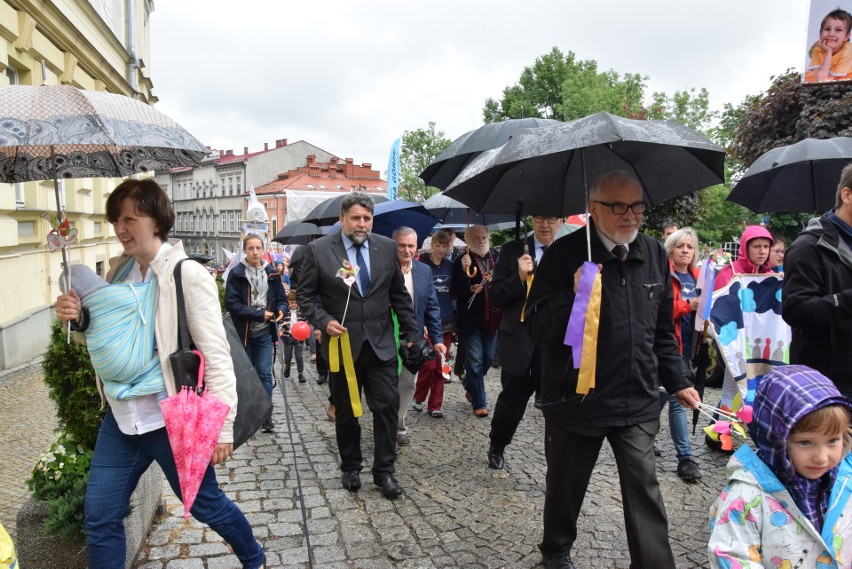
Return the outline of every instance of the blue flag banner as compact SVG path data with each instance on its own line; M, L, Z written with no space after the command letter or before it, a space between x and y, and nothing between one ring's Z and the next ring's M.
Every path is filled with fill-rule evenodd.
M387 189L388 191L387 196L389 200L397 200L400 178L400 171L401 167L400 162L400 139L396 139L392 145L389 159L388 170Z
M744 404L751 405L759 380L775 366L788 364L791 330L781 317L782 278L776 274L772 274L737 275L724 287L713 293L710 312L711 332L715 339L719 353L726 365L722 396L721 409L735 411Z

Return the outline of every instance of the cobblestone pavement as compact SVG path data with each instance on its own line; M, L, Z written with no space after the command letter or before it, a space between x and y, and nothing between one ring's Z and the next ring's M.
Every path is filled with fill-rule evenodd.
M308 567L308 551L303 533L295 469L300 473L315 567L330 568L530 568L538 565L544 491L543 417L531 404L506 457L506 470L491 471L486 460L490 420L474 417L458 381L445 385L445 418L437 419L412 411L407 415L411 442L397 458L397 477L406 494L395 502L387 501L371 483L369 471L372 453L372 421L368 411L362 419L365 466L362 489L355 494L341 489L333 424L325 418L327 387L315 384L313 367L307 366L308 384L287 382L297 465L288 434L281 390L274 394L276 433L258 435L216 471L221 484L247 515L267 553L267 567ZM691 440L704 476L697 484L686 484L677 478L675 453L665 424L657 443L663 453L657 468L670 523L670 540L680 569L706 567L707 510L723 486L726 457L705 450L701 430ZM587 495L572 556L578 568L627 568L629 564L615 461L605 443ZM138 569L238 569L239 563L216 534L193 520L182 519L183 506L165 486L166 513L158 519L134 567ZM499 370L492 370L487 377L488 402L491 407L499 391ZM718 390L708 390L706 400L718 401Z
M0 373L0 440L2 444L2 457L0 471L0 522L14 539L16 535L16 518L18 509L29 499L30 494L26 482L42 453L46 452L55 438L56 418L55 404L48 398L48 389L42 380L40 361Z

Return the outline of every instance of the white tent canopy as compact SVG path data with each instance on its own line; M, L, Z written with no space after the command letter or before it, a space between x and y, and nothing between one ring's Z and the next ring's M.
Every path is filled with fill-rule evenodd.
M329 198L340 196L342 192L317 191L303 190L286 190L287 208L286 223L301 220L318 205Z

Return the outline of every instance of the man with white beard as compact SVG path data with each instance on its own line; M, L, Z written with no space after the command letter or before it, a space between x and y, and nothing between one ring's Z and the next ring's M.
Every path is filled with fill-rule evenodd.
M470 252L458 258L454 263L452 282L452 294L457 299L456 314L456 328L465 347L465 366L466 372L463 383L468 401L472 404L473 412L477 417L488 417L484 378L493 361L496 347L496 336L500 323L502 311L491 302L487 285L496 265L497 253L490 246L490 233L487 227L479 225L471 225L466 232L466 239Z
M631 567L675 569L666 516L655 469L654 438L659 429L659 389L660 383L687 408L697 408L700 399L691 384L674 335L673 298L667 254L658 241L638 232L646 206L640 181L625 171L611 171L597 180L589 192L591 261L597 265L601 280L600 318L596 343L593 387L578 389L577 354L564 342L566 328L578 291L579 276L588 255L586 231L578 231L553 243L537 269L526 307L526 327L542 353L542 393L547 467L543 538L540 548L545 569L574 569L570 551L577 537L577 523L588 484L604 439L610 443L618 468Z

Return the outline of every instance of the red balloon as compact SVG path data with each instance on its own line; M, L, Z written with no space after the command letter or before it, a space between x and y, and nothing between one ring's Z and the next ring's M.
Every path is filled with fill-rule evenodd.
M311 332L311 328L308 323L303 321L299 321L292 325L290 331L293 338L298 341L302 341L306 340L309 336Z

